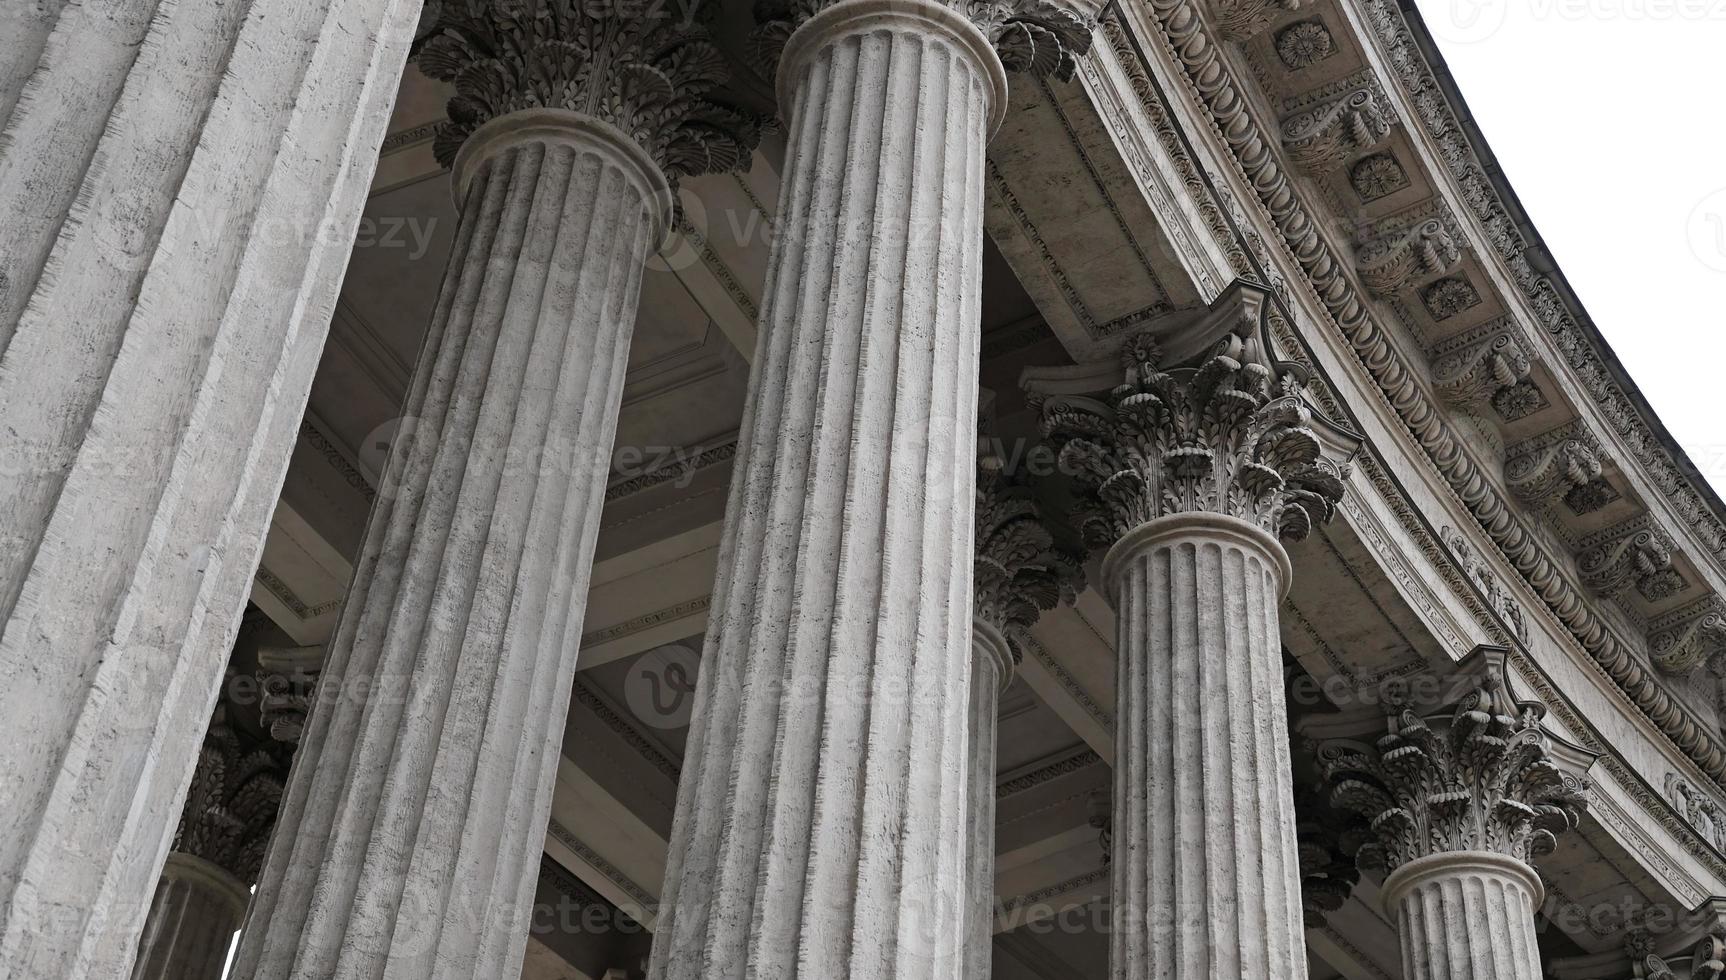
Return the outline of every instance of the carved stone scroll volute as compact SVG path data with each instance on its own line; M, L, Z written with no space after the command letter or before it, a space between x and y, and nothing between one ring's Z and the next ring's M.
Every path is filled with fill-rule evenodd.
M1394 118L1383 97L1375 86L1364 86L1349 91L1286 119L1281 125L1281 138L1290 159L1306 173L1317 176L1336 170L1348 158L1381 144L1391 132Z

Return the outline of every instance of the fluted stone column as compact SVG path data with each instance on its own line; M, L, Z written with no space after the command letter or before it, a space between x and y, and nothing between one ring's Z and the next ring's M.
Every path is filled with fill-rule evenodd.
M1029 487L1014 484L988 467L980 467L977 480L973 574L972 664L966 737L969 780L965 790L968 836L966 900L968 914L961 976L966 980L990 980L993 929L996 839L996 744L1000 694L1006 690L1022 654L1011 637L1031 627L1043 612L1062 602L1072 602L1084 579L1080 560L1058 548Z
M6 2L0 30L0 573L0 935L0 976L69 978L124 975L133 955L277 498L396 92L419 6L417 0L116 0L99 2Z
M787 139L780 205L696 704L679 793L650 975L655 980L957 976L963 948L972 544L985 144L1006 107L1004 63L1035 33L1044 68L1071 71L1073 45L1089 44L1085 22L1049 4L1054 26L1016 20L1015 3L995 5L984 25L932 0L844 0L784 5L785 20L765 24L762 41L786 40L776 78Z
M1501 659L1490 659L1483 677L1454 705L1429 715L1425 706L1406 706L1390 715L1387 732L1373 743L1335 739L1321 745L1320 756L1334 804L1355 811L1368 820L1373 838L1358 854L1363 866L1388 871L1382 889L1384 905L1398 923L1405 976L1411 980L1540 980L1543 974L1536 941L1535 913L1543 898L1543 887L1530 862L1555 847L1556 835L1576 826L1586 802L1586 783L1555 766L1541 722L1545 710L1539 703L1516 701L1511 695Z
M133 980L219 980L235 933L239 929L281 801L288 751L245 744L226 720L226 705L219 705L206 736L181 819L144 927L132 973Z
M1110 391L1099 398L1061 395L1044 402L1044 426L1084 499L1083 528L1091 545L1106 548L1102 580L1117 617L1117 744L1112 823L1112 973L1117 978L1223 979L1249 974L1299 978L1306 968L1278 613L1292 570L1278 537L1299 537L1330 516L1343 491L1338 477L1322 464L1320 442L1301 398L1300 370L1270 359L1263 291L1236 286L1198 327L1163 337L1142 334L1128 339Z
M520 970L571 684L644 263L665 233L671 201L668 178L747 161L757 125L706 98L724 80L723 61L704 35L633 9L613 19L599 5L501 0L494 4L447 4L441 28L418 55L422 68L458 89L434 148L452 167L461 218L441 293L408 400L409 434L393 452L302 742L281 821L237 957L235 974L247 978L508 978Z
M140 941L140 950L132 972L133 980L213 980L221 979L233 938L241 923L250 898L249 886L220 866L179 851L171 851L166 860Z

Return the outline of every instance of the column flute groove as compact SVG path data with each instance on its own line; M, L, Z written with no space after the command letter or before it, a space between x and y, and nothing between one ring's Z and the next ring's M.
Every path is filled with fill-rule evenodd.
M996 805L996 757L999 702L1022 658L1019 638L1050 608L1073 601L1085 582L1081 557L1057 544L1031 487L999 471L1006 461L992 457L980 460L977 477L973 574L972 664L966 737L969 780L965 790L966 825L969 829L966 863L967 923L961 977L965 980L990 980L995 905Z
M706 97L726 79L718 54L701 31L640 16L611 17L562 0L449 6L419 57L422 69L458 88L433 148L451 167L461 214L457 238L397 439L289 787L281 822L236 959L235 975L252 978L487 978L515 976L524 955L537 861L546 828L644 265L668 231L674 177L746 164L759 123ZM651 76L665 85L635 87L624 79ZM579 58L568 45L576 35L586 44Z
M0 482L0 709L8 739L0 773L0 975L71 977L124 975L132 960L280 489L399 82L418 7L413 0L121 1L26 4L0 48L0 370L0 417L7 419Z
M1012 33L1017 4L1000 5L981 27L960 10L930 1L845 0L835 4L765 4L760 38L771 51L788 139L776 239L771 252L755 358L649 976L657 980L958 976L963 955L971 598L984 147L1005 106L1004 61L991 44ZM1072 48L1089 42L1083 18L1061 15L1062 34L1045 30L1047 67L1071 69Z
M1080 502L1079 519L1088 544L1105 549L1101 578L1117 619L1116 769L1113 796L1111 974L1123 980L1223 980L1252 972L1299 977L1306 963L1278 614L1293 569L1279 539L1298 539L1332 515L1344 489L1338 466L1324 454L1350 451L1351 438L1315 419L1303 400L1304 373L1271 357L1270 304L1262 287L1238 282L1198 322L1166 334L1148 332L1126 339L1119 366L1097 365L1089 376L1103 392L1095 396L1041 392L1034 371L1025 379Z

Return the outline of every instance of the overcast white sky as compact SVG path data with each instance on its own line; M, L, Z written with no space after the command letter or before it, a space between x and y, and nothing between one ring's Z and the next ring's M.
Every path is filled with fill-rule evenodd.
M1417 0L1478 122L1525 207L1598 326L1675 437L1726 498L1726 314L1720 298L1726 290L1726 0Z

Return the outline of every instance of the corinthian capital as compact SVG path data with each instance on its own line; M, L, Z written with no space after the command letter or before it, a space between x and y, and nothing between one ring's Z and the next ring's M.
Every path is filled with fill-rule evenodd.
M979 472L975 518L974 615L994 628L1011 641L1014 631L1031 627L1042 613L1062 602L1072 602L1085 583L1081 559L1059 548L1043 518L1029 487L1012 484L994 471Z
M1526 862L1553 849L1558 834L1576 827L1586 803L1587 783L1563 771L1554 761L1552 740L1542 729L1543 705L1512 698L1501 658L1492 658L1485 673L1451 708L1425 716L1406 706L1388 715L1385 734L1372 743L1335 738L1320 745L1319 756L1334 806L1361 814L1372 829L1372 840L1359 852L1362 866L1390 871L1415 859L1448 852L1489 851Z
M247 748L226 720L225 706L219 706L204 739L171 849L212 862L248 884L255 880L275 822L284 787L286 767L276 754L260 748Z
M1076 73L1077 59L1089 50L1101 4L1091 0L918 0L950 7L965 15L986 36L1007 70L1068 80ZM754 59L761 74L770 79L776 74L780 55L791 35L807 20L839 0L758 0L756 7L757 28L754 38Z
M452 83L459 93L448 103L449 121L439 128L433 152L448 167L466 138L486 122L520 110L551 108L583 113L615 126L638 143L670 179L745 167L761 133L761 120L723 103L716 96L729 77L726 61L701 26L670 17L670 7L646 2L591 5L579 0L444 0L435 30L417 54L418 65L430 77Z
M1300 366L1272 359L1267 320L1269 305L1263 287L1238 282L1202 317L1187 326L1142 333L1127 339L1107 392L1099 395L1056 394L1043 399L1043 433L1058 447L1061 471L1071 476L1080 495L1080 528L1090 546L1106 547L1134 528L1167 514L1205 511L1241 518L1285 539L1299 539L1332 516L1344 492L1339 466L1325 458L1326 441L1338 447L1351 439L1314 417L1304 401L1305 371Z

